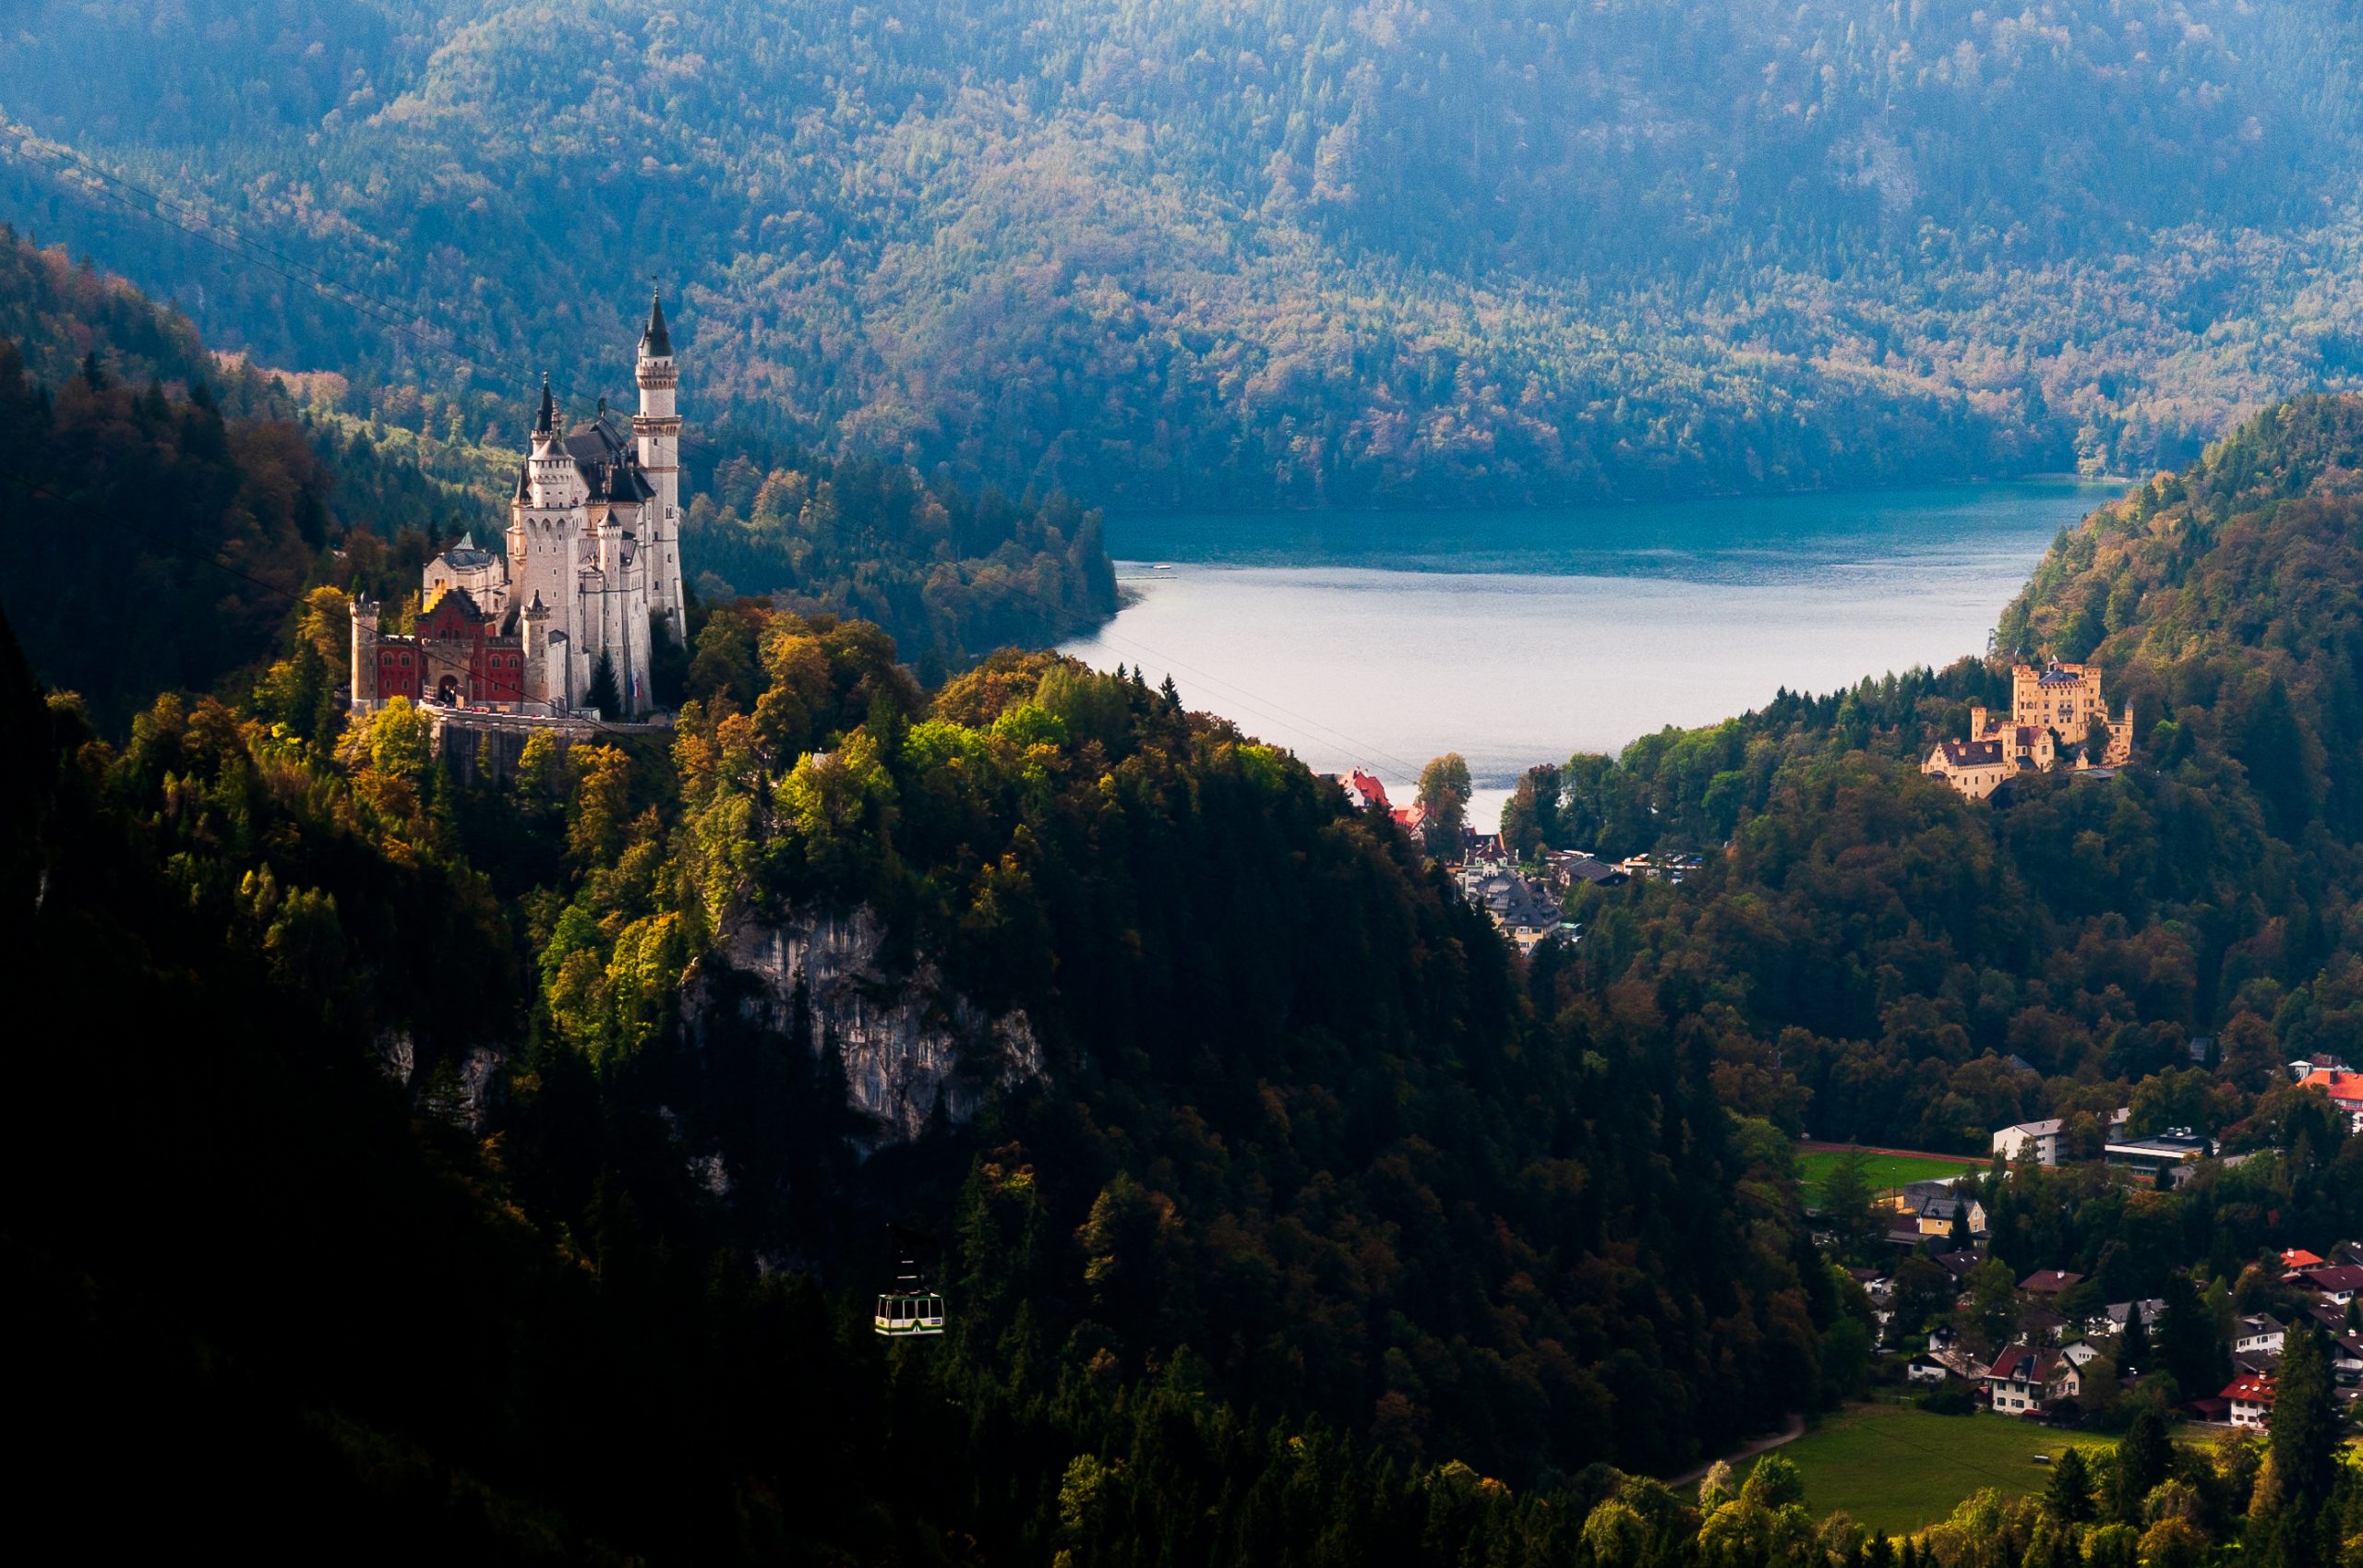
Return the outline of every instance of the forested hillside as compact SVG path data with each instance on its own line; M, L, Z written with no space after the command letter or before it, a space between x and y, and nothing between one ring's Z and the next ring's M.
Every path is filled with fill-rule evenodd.
M1876 680L1822 699L1791 698L1713 729L1646 737L1617 760L1582 756L1530 777L1511 814L1516 837L1626 851L1661 842L1709 849L1709 868L1688 887L1606 900L1561 986L1601 997L1637 984L1707 1049L1733 1102L1818 1135L1983 1151L1990 1129L2035 1116L2099 1113L2130 1103L2139 1127L2236 1128L2280 1081L2279 1063L2318 1050L2363 1055L2363 946L2353 914L2363 876L2363 399L2311 397L2278 407L2241 428L2188 470L2137 487L2060 539L1999 625L1997 658ZM2130 698L2137 720L2134 764L2112 779L2022 779L1996 804L1970 803L1916 772L1936 737L1966 734L1969 703L2009 704L2009 663L2020 650L2097 661L2112 703Z
M623 342L647 277L665 280L710 408L808 447L951 463L959 478L1135 505L1523 500L1866 484L2085 465L2137 473L2176 464L2264 400L2363 374L2363 225L2345 200L2358 168L2356 18L2329 0L2051 0L2021 8L1861 0L1437 6L943 4L782 7L746 0L308 0L261 9L218 0L103 8L40 0L0 38L0 112L34 135L0 158L0 216L107 257L128 257L220 341L277 365L354 371L358 410L506 446L519 434L516 391L545 365L588 398L627 390L621 363L584 358L582 341Z
M10 1205L8 1263L59 1355L44 1484L92 1486L106 1453L140 1473L216 1404L235 1412L235 1438L172 1472L206 1509L300 1490L276 1520L398 1520L393 1541L703 1558L790 1549L854 1560L1029 1560L1179 1528L1206 1561L1330 1528L1373 1550L1424 1515L1452 1541L1507 1495L1603 1460L1672 1468L1861 1376L1865 1339L1800 1240L1779 1136L1725 1115L1701 1062L1660 1048L1649 1011L1553 1016L1530 1006L1505 949L1386 820L1365 820L1301 766L1139 682L1010 654L922 697L875 628L742 606L701 614L678 738L659 750L532 748L512 783L462 788L426 755L424 718L401 702L339 735L290 722L304 628L247 707L162 698L113 748L14 666L6 878L31 928L10 963L40 976L18 1105L92 1108L12 1125L12 1191L70 1161L90 1173L56 1202ZM747 1026L697 999L734 995L729 940L834 912L884 931L882 989L942 984L1025 1027L1038 1055L963 1127L938 1111L908 1142L851 1107L838 1038ZM890 1218L932 1235L956 1316L947 1340L885 1352L868 1332ZM163 1409L129 1449L88 1378Z

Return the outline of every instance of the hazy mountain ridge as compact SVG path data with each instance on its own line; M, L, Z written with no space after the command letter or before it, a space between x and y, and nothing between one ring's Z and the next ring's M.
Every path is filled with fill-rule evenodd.
M2330 6L2051 5L2009 17L1958 6L1598 6L1573 17L1505 3L1427 8L940 6L795 10L701 0L658 11L611 2L302 6L269 25L203 0L148 28L80 26L86 12L46 6L0 46L17 87L0 107L151 186L190 195L277 249L430 322L434 350L261 270L70 193L19 157L0 173L0 201L43 233L152 257L144 283L173 290L213 335L281 364L372 366L436 388L474 377L473 429L516 418L498 399L585 321L618 333L647 275L675 280L705 405L808 441L908 453L1014 487L1033 482L1124 504L1526 499L1872 484L2089 464L2136 472L2176 461L2262 400L2363 369L2363 227L2323 195L2349 187L2357 153L2341 47L2355 23ZM219 131L178 104L227 103Z

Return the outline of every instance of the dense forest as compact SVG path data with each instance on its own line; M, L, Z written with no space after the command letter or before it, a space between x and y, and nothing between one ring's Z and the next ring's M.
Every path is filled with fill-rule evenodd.
M1520 814L1606 844L1656 806L1669 844L1729 812L1732 848L1694 882L1605 894L1579 947L1519 962L1391 820L1140 676L1013 651L924 690L874 626L750 602L700 607L675 735L531 746L508 776L461 783L408 705L318 723L314 616L289 612L270 666L235 700L161 696L113 743L0 639L0 893L23 918L7 960L26 1004L0 1259L39 1359L11 1405L39 1442L25 1477L103 1549L233 1538L249 1553L551 1560L1561 1564L1589 1568L2193 1568L2229 1545L2272 1568L2329 1568L2363 1510L2312 1329L2293 1334L2270 1442L2167 1444L2160 1409L2220 1371L2225 1313L2290 1307L2261 1257L2363 1225L2363 1136L2272 1063L2343 1025L2348 823L2330 762L2354 745L2338 697L2354 652L2348 480L2363 405L2315 399L2284 408L2070 534L2005 624L2040 636L2135 588L2095 651L2143 709L2143 756L2114 779L2024 783L2006 803L1968 805L1909 770L1918 737L1996 677L1967 664L1573 763ZM1789 1131L1818 1116L1955 1115L2001 1064L1961 1050L1990 1024L2043 1065L2018 1104L2102 1107L2129 1090L2138 1118L2208 1124L2260 1156L2169 1192L2130 1190L2092 1168L1984 1177L1992 1256L1970 1283L1897 1276L1905 1329L1949 1312L1998 1343L2022 1268L2079 1266L2087 1298L2160 1291L2154 1364L2036 1500L1980 1495L1905 1542L1822 1516L1778 1459L1687 1489L1654 1481L1773 1418L1859 1392L1872 1364L1868 1303L1801 1224ZM864 1113L864 1016L917 989L1025 1050L958 1052L916 1127ZM874 931L876 970L851 1012L803 987L782 1020L740 957L832 920ZM942 1341L881 1342L868 1314L901 1246L916 1242L954 1306ZM2206 1066L2182 1067L2190 1030L2222 1018ZM1841 1255L1871 1216L1828 1209Z
M1704 1064L1658 1048L1643 1021L1536 1013L1504 948L1388 822L1365 820L1301 767L1141 684L1041 655L1003 656L924 698L874 628L741 606L701 616L688 707L671 750L531 752L510 784L462 788L428 758L423 717L400 703L336 735L273 705L306 653L299 640L247 707L162 698L115 748L12 673L8 880L31 930L10 962L39 976L21 1106L104 1105L102 1119L34 1118L9 1140L19 1178L73 1158L91 1174L7 1227L11 1262L53 1336L166 1413L119 1462L138 1466L227 1400L238 1432L174 1471L212 1507L301 1489L284 1526L357 1508L409 1531L705 1558L785 1547L925 1560L1125 1539L1075 1520L1099 1507L1204 1531L1191 1555L1234 1555L1306 1506L1375 1544L1464 1465L1524 1490L1604 1460L1672 1468L1863 1371L1823 1266L1799 1247L1781 1140L1720 1107ZM859 907L903 953L999 1013L1027 1017L1041 1059L965 1127L938 1117L908 1143L863 1126L833 1051L719 1016L685 1027L692 969L714 983L726 934ZM882 1352L866 1322L888 1217L926 1225L959 1314L947 1342ZM51 1466L71 1467L121 1439L66 1371ZM1182 1507L1193 1490L1265 1498L1245 1512Z
M1727 1099L1798 1131L1983 1152L1990 1129L2038 1115L2080 1116L2130 1104L2141 1128L2241 1126L2289 1059L2317 1051L2363 1057L2363 952L2353 913L2363 878L2363 399L2307 397L2275 408L2222 441L2188 470L2137 487L2058 540L1997 630L1995 657L1875 680L1823 698L1789 697L1715 728L1646 736L1616 759L1584 755L1529 775L1508 814L1512 838L1626 853L1663 844L1714 851L1689 886L1605 897L1562 986L1594 998L1638 989L1714 1057ZM2009 706L2010 662L2046 655L2097 661L2112 704L2130 699L2136 718L2135 765L2112 778L2023 778L1994 804L1967 802L1917 772L1935 738L1965 735L1970 703Z
M2363 165L2352 72L2363 23L2333 0L2054 0L2011 8L1946 0L1605 1L1567 9L1490 0L1432 6L1091 6L1053 0L777 8L746 0L303 0L260 8L217 0L101 7L44 0L15 14L0 49L12 134L0 162L0 217L138 268L214 338L275 365L351 373L354 410L414 429L513 447L522 388L545 366L582 395L627 393L623 365L582 355L583 342L625 342L647 277L666 281L696 374L765 438L951 469L956 481L1135 506L1517 501L1879 484L2081 466L2128 473L2177 465L2266 399L2363 375L2363 224L2335 198Z
M290 604L303 598L324 664L304 677L321 691L343 680L338 621L344 595L365 591L410 614L425 561L466 533L498 538L517 460L448 430L440 437L350 413L348 378L326 373L287 378L209 352L186 318L149 300L123 280L0 229L0 469L17 496L19 548L0 596L33 664L52 684L80 693L100 727L115 736L158 690L224 691L252 678L278 645ZM685 526L695 591L866 616L885 628L933 680L1005 645L1042 645L1098 622L1117 606L1097 515L1057 495L1016 503L873 460L846 463L704 446L690 467L693 490Z

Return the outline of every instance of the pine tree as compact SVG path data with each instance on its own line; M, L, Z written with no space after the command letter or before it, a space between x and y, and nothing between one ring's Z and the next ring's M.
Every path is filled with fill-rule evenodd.
M2089 1470L2080 1447L2070 1445L2058 1456L2045 1488L2045 1508L2057 1522L2070 1526L2080 1524L2091 1518L2093 1504Z
M2178 1269L2169 1274L2164 1288L2164 1310L2155 1355L2164 1370L2172 1375L2182 1396L2189 1399L2213 1394L2227 1377L2227 1361L2213 1319L2190 1277Z
M2138 1413L2117 1451L2114 1484L2114 1513L2120 1522L2137 1526L2143 1520L2143 1504L2151 1490L2165 1478L2171 1461L2171 1447L2163 1418L2154 1406L2146 1406Z
M2129 1375L2137 1373L2150 1363L2151 1346L2141 1300L2131 1302L2127 1321L2121 1333L2117 1360L2121 1372Z
M2283 1508L2297 1514L2302 1534L2310 1535L2311 1525L2328 1502L2336 1475L2340 1441L2327 1342L2318 1328L2309 1322L2291 1328L2274 1384L2269 1432L2272 1461Z
M622 706L616 672L610 655L602 650L588 692L588 704L596 710L603 720L612 720L618 716Z

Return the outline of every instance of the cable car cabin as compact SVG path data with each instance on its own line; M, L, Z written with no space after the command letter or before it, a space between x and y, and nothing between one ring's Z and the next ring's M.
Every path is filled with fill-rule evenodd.
M874 1330L882 1335L894 1336L942 1335L945 1323L944 1298L932 1292L908 1294L887 1294L878 1297Z

